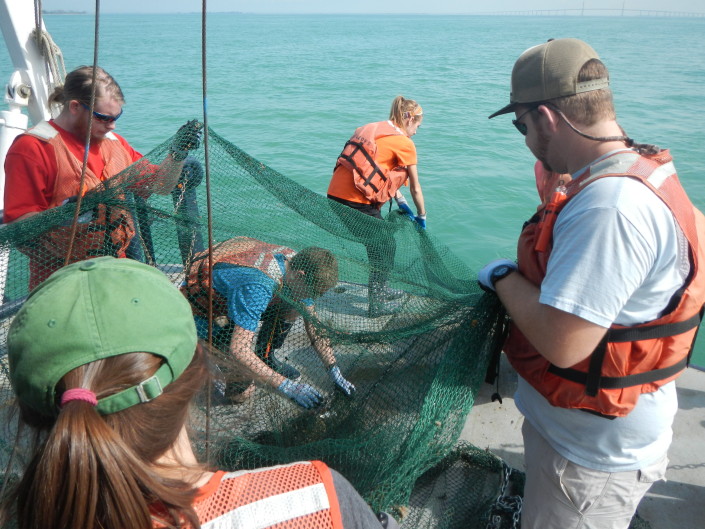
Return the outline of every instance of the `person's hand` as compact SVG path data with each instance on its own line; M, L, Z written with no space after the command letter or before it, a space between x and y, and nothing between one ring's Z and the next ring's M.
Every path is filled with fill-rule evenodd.
M356 391L356 389L354 385L346 379L343 376L338 366L334 366L330 367L328 371L329 376L339 390L342 391L345 396L349 397L353 397Z
M425 230L426 228L426 216L425 214L423 215L419 215L415 216L413 220L417 223L419 229Z
M189 151L196 149L200 146L202 131L203 133L203 124L196 120L192 120L181 126L174 137L170 148L172 156L176 161L183 161L187 156Z
M414 217L413 213L406 200L403 196L395 197L395 200L401 212L406 215L409 219L413 221Z
M506 259L496 259L485 265L478 273L478 282L484 290L495 292L494 282L497 278L492 276L496 269L498 272L500 267L504 267L511 271L517 270L518 268L517 264L513 261Z
M295 382L289 379L285 379L279 386L278 389L283 395L292 400L297 404L305 409L309 409L317 407L323 402L323 398L320 393L308 384Z

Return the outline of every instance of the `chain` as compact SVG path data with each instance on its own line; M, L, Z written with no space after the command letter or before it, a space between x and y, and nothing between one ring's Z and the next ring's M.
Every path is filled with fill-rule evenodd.
M502 471L500 487L500 491L490 513L490 518L485 529L502 529L502 522L505 514L511 514L511 518L512 522L511 529L519 529L522 504L522 497L518 495L510 496L506 495L511 476L513 470L502 460Z
M174 207L173 214L176 214L184 200L185 196L187 190L186 181L180 183L176 185L180 190L179 196L174 202Z

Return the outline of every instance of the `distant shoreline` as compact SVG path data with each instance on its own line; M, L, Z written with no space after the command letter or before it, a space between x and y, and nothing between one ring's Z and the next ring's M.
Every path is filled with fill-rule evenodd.
M88 13L85 11L79 11L59 10L42 10L42 14L45 15L84 15Z
M619 9L602 8L598 9L563 9L520 11L486 12L430 13L405 13L405 16L513 16L536 17L568 17L572 18L583 17L644 17L677 18L686 17L705 18L705 12L691 12L637 9ZM264 12L217 11L212 11L211 15L219 14L291 16L399 16L395 13L336 13L282 12L278 13ZM107 15L201 15L200 11L190 12L106 12ZM64 10L42 10L43 15L84 15L91 14L93 12Z

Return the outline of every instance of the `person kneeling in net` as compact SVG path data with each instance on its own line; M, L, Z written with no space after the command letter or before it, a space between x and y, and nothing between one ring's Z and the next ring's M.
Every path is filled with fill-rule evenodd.
M189 439L187 425L190 404L209 378L206 346L198 343L190 306L165 275L152 267L132 260L103 257L63 267L34 290L12 323L7 340L11 382L20 407L20 418L39 438L25 472L0 511L0 526L27 529L79 529L99 527L106 529L198 528L215 524L221 528L311 527L338 529L398 528L396 522L381 512L379 519L347 480L320 461L304 461L274 467L234 472L214 471L198 463Z
M298 369L274 358L274 350L280 347L302 308L315 316L313 299L319 297L338 282L338 262L330 251L315 247L308 247L297 253L292 249L246 237L236 237L214 245L212 258L213 319L227 318L227 322L214 336L214 343L218 349L230 352L237 365L238 377L246 376L245 382L229 383L225 395L235 401L242 401L254 392L254 381L269 385L304 408L315 408L323 402L323 396L310 385L296 381L300 376ZM207 250L195 255L182 290L191 303L201 337L206 337L209 297L209 261ZM320 334L307 318L304 323L309 338L335 386L347 396L352 397L355 391L354 385L345 379L337 365L329 340ZM300 308L296 308L288 302L300 302ZM257 334L257 328L261 320L262 324Z

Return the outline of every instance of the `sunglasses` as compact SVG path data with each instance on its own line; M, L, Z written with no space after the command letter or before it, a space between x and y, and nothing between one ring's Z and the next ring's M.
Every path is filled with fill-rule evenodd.
M528 128L526 124L520 121L521 119L529 113L537 109L539 107L533 107L523 113L515 119L512 120L512 123L521 135L526 136L528 132Z
M123 113L122 109L121 112L116 116L109 115L100 113L93 110L93 115L96 120L106 123L111 123L116 121L120 118ZM87 110L91 110L89 106L82 102L79 103Z

